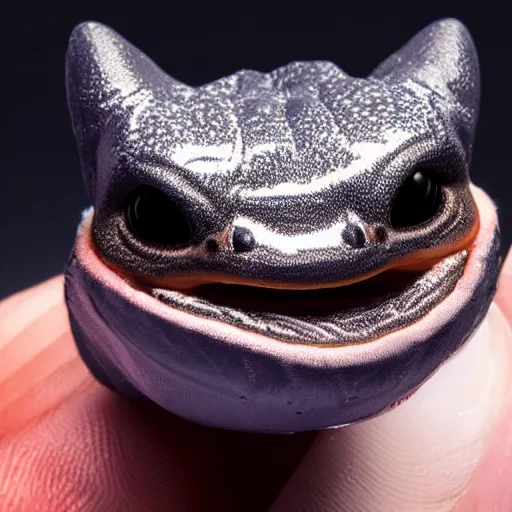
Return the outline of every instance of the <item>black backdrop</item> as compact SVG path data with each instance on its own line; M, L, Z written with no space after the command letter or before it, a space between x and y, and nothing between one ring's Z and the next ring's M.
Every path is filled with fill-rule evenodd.
M63 61L68 37L74 24L91 18L110 25L138 46L176 78L191 84L201 84L243 68L267 71L293 60L318 59L334 61L350 74L363 76L422 27L440 17L455 16L467 24L479 49L483 79L482 107L472 168L473 181L486 189L499 206L504 249L508 248L512 239L512 196L509 191L512 184L510 154L512 150L512 92L510 68L512 64L511 0L497 4L479 1L443 2L439 7L433 0L410 3L407 11L395 3L375 2L276 2L271 3L243 1L222 4L212 0L208 2L162 2L157 10L147 2L103 2L97 6L92 2L2 2L0 40L3 50L0 56L1 117L0 298L61 271L70 249L81 210L88 204L81 183L79 164L66 108L63 72Z

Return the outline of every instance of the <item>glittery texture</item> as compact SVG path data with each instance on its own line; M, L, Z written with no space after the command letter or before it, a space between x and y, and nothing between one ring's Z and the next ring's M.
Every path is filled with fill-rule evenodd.
M247 288L223 287L215 297L199 297L199 290L193 295L185 295L176 291L161 289L153 289L152 294L170 306L229 323L281 340L298 343L340 345L355 343L366 343L403 327L422 317L426 308L431 309L452 292L462 274L467 258L466 252L462 251L444 259L431 270L420 276L384 276L383 283L376 278L364 281L358 285L310 292L306 291L295 292L267 290L247 291ZM402 279L406 279L406 283L394 292L385 288ZM283 307L283 302L288 314L279 314L277 310ZM214 300L228 302L228 305L216 305ZM351 304L357 300L364 305L356 307ZM247 294L251 298L248 306L244 304ZM229 288L236 288L231 297ZM295 303L287 304L295 298Z
M87 229L82 230L66 272L66 299L69 306L72 330L83 358L94 375L107 386L129 396L145 396L172 412L190 420L215 427L260 432L284 433L337 426L371 417L409 395L470 337L485 315L495 293L498 270L498 238L493 220L486 220L480 239L467 264L468 268L454 291L424 319L373 342L360 345L331 348L285 343L171 308L145 293L132 288L94 256L88 244Z
M459 23L447 20L428 27L377 72L378 78L351 78L330 62L295 62L267 74L245 70L196 89L174 81L125 40L99 23L78 26L70 41L67 69L70 109L82 159L86 183L96 210L94 225L95 244L102 257L133 274L159 276L208 271L262 281L316 284L347 279L378 269L389 262L417 250L446 245L466 234L474 225L476 211L468 189L468 169L478 104L478 61L468 33ZM185 210L194 230L194 252L159 249L139 242L127 231L121 205L133 188L148 183L165 191ZM431 168L444 187L444 206L434 221L416 229L396 230L390 226L390 211L400 186L418 165ZM238 252L225 245L213 258L203 249L208 237L234 230L238 225L253 232L255 247L249 252ZM382 226L388 234L385 245L369 238L356 247L341 234L353 225L365 233ZM406 66L403 60L417 53L419 60L415 65Z
M470 191L469 168L479 103L479 72L475 48L465 27L456 20L443 20L427 27L365 79L350 77L331 62L294 62L267 74L246 70L196 88L175 81L117 33L98 23L85 23L75 28L69 44L66 71L69 106L86 186L94 208L85 216L66 273L66 295L72 327L82 358L101 382L127 395L144 395L181 416L210 425L254 431L286 432L339 425L373 416L408 395L469 337L485 314L495 291L498 270L496 218L485 194ZM142 184L160 188L184 213L192 229L190 246L178 249L153 245L136 238L126 221L125 203ZM406 228L393 227L390 215L402 185L420 168L440 186L442 200L436 215L420 225ZM351 281L435 251L443 257L432 269L403 277L383 292L380 278L329 290L272 291L268 288L311 288ZM184 278L229 283L230 292L211 297L213 288L181 291L171 285ZM479 227L474 247L460 246ZM226 303L237 290L242 290L239 303ZM264 310L253 304L263 296ZM173 218L163 219L172 231ZM307 299L316 305L309 312Z

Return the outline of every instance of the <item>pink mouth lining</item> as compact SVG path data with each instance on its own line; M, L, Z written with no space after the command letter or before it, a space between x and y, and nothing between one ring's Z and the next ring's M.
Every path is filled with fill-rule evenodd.
M254 333L214 320L201 317L173 308L144 292L134 288L102 262L96 255L91 245L90 234L91 214L84 219L76 241L75 254L86 270L105 286L144 310L156 315L175 325L191 331L202 333L221 341L233 347L267 355L283 362L297 363L316 368L338 368L356 366L393 357L430 338L462 308L470 300L481 277L485 261L489 254L497 224L496 210L490 198L479 188L472 186L471 190L476 202L480 217L480 229L471 249L464 273L451 294L419 321L405 328L368 343L336 347L292 344Z

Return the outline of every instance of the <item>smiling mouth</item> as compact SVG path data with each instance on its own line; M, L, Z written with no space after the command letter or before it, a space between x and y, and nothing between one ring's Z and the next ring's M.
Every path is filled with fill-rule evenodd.
M334 346L366 343L387 334L401 329L419 320L441 302L452 292L463 273L468 257L468 250L462 250L444 258L426 271L387 270L362 281L340 287L305 290L291 290L232 284L205 284L186 291L179 291L161 288L152 288L147 291L156 298L173 308L229 324L256 333L291 343Z

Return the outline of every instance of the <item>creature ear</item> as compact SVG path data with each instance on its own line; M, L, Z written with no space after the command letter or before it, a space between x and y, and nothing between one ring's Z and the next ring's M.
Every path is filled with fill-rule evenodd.
M130 98L132 104L135 95L145 89L156 91L160 89L168 90L179 84L166 74L144 54L115 32L102 24L94 22L88 22L78 25L72 32L66 57L66 84L69 110L81 160L84 180L89 196L94 203L96 193L96 174L98 145L107 120L117 113L122 113L130 108L125 100Z
M477 121L480 93L480 78L477 52L470 34L467 29L460 21L453 19L444 19L429 25L415 36L403 47L383 62L371 73L370 77L387 81L398 82L411 79L426 86L444 98L454 103L458 112L455 119L466 153L470 153Z

